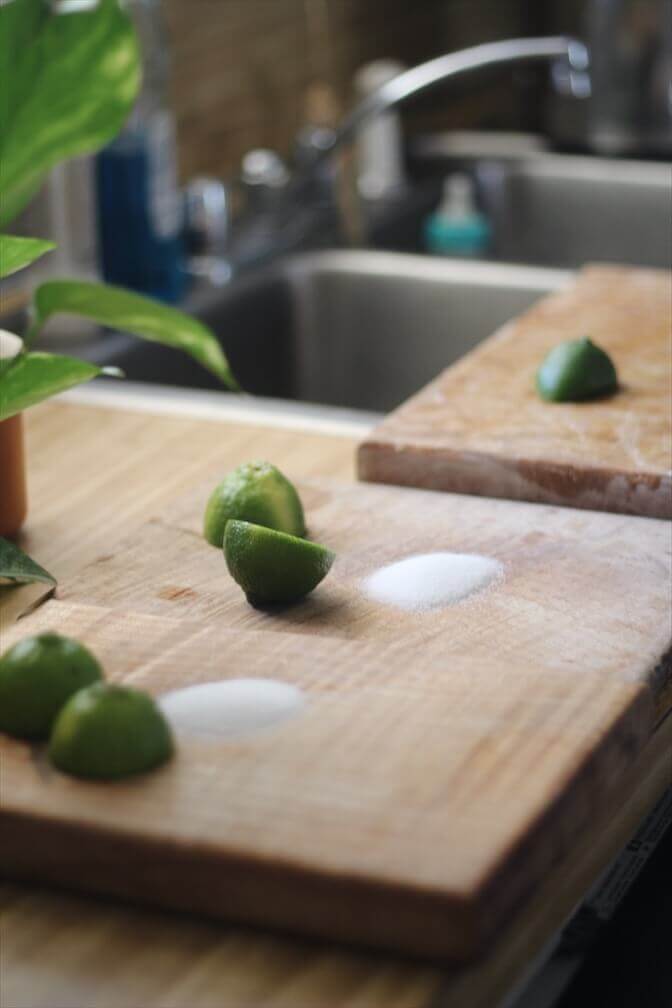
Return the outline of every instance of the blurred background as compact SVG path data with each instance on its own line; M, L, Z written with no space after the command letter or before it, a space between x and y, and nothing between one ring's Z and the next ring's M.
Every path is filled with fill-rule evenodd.
M182 177L200 173L228 175L235 172L243 155L254 146L289 151L299 130L312 113L338 119L356 98L355 74L368 63L385 57L410 67L439 54L494 39L554 32L561 25L563 30L577 32L580 27L582 0L539 2L532 0L390 0L384 3L367 0L193 0L188 6L178 0L166 0L164 7L173 50L174 77L172 87L179 139ZM409 135L427 130L466 129L539 130L543 120L542 95L538 92L535 72L525 71L523 87L503 86L501 77L470 82L463 93L423 98L402 115ZM310 97L317 87L322 88L323 108L310 110Z
M59 249L4 287L5 316L20 307L26 286L47 274L97 278L181 305L217 332L245 388L255 393L385 411L545 292L557 288L565 271L596 261L669 268L671 255L672 168L672 0L307 0L127 0L143 53L144 83L136 106L120 136L105 151L58 167L13 230L55 239ZM83 343L92 361L121 366L132 379L170 384L206 385L209 379L163 348L132 348L78 320L54 321L44 339ZM481 49L470 56L471 72L437 71L432 88L419 87L423 63L446 54L507 39L525 39L538 50L530 59L504 41L495 66ZM97 0L51 0L62 11ZM453 271L436 273L437 260L454 262ZM381 253L403 253L411 259L375 258ZM356 367L360 387L344 376ZM402 94L394 80L407 70ZM564 42L571 35L588 48Z
M288 152L301 128L313 114L337 121L357 98L356 74L364 65L384 57L410 67L437 55L495 39L564 33L585 37L591 7L605 9L609 4L592 5L584 0L386 0L192 0L188 5L176 0L165 0L163 7L173 57L172 99L177 121L181 178L203 173L228 176L236 172L245 153L256 146ZM543 85L547 75L545 68L528 68L482 76L419 99L402 113L406 137L430 131L476 129L544 132L564 147L590 149L576 122L573 136L567 123L564 135L555 136L557 113ZM662 45L663 3L641 2L629 5L633 43L639 22L643 33L649 23L649 46ZM661 144L660 154L670 151L669 138Z

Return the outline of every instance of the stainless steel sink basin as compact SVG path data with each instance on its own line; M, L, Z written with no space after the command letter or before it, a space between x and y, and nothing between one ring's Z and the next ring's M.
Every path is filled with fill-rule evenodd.
M321 252L291 258L232 286L209 303L201 303L197 314L216 331L243 387L251 393L377 411L390 410L499 327L549 291L569 282L569 272L503 265L439 260L382 252ZM153 344L125 343L106 359L122 367L130 379L200 387L215 387L208 374L177 353Z
M591 261L624 263L667 268L672 264L672 166L641 162L623 162L587 157L549 156L510 166L503 170L482 168L480 175L481 189L493 221L499 259L540 264L578 266Z
M423 248L422 229L425 218L438 201L443 177L455 171L467 171L475 179L480 205L492 223L494 237L492 256L501 261L574 268L592 261L621 263L664 268L672 266L672 164L549 154L541 152L515 157L483 157L479 155L456 154L452 145L435 137L417 148L412 163L417 183L406 204L387 209L373 224L372 240L376 247L418 252Z

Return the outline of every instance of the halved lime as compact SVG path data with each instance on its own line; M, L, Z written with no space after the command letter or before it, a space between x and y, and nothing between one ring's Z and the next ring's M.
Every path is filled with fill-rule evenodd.
M43 633L25 638L9 649L0 659L0 730L21 738L37 739L47 737L55 717L69 698L80 689L102 679L102 670L96 658L79 642L55 633Z
M224 537L224 554L230 573L246 594L252 605L293 602L310 593L323 579L330 569L335 558L333 553L321 545L255 524L231 519L226 525Z
M538 371L536 378L537 390L543 399L556 402L584 400L617 391L618 385L617 373L613 363L607 353L587 338L564 341L549 352Z
M210 543L221 548L227 521L233 519L243 520L301 537L307 534L302 505L295 487L276 467L266 462L245 463L228 474L212 493L207 504L204 520L204 537Z
M108 683L99 683L81 690L70 699L60 712L54 724L48 750L51 761L60 770L78 777L92 779L116 779L144 772L156 767L168 760L173 752L173 742L169 726L154 700L147 694L136 689Z

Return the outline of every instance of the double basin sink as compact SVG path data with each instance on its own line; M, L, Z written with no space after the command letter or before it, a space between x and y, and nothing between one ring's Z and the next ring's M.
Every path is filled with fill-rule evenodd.
M670 267L672 177L669 165L536 154L525 159L482 162L476 168L481 202L488 201L499 262L458 261L381 250L317 251L286 257L216 290L202 291L193 298L192 311L216 332L244 389L251 394L381 412L389 411L498 328L546 294L570 282L573 268L590 260ZM185 357L164 347L121 339L104 360L121 367L130 379L188 387L217 388L215 380ZM376 244L385 248L417 250L426 207L420 199L409 203L400 217L381 226ZM430 192L435 183L420 180L415 193ZM438 160L442 173L463 167Z

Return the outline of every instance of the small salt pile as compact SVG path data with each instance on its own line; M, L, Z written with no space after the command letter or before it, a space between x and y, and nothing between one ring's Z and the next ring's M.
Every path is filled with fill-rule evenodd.
M280 681L261 678L241 678L200 684L168 692L159 701L160 707L176 732L219 740L233 739L256 734L291 718L305 705L304 694L298 687Z
M471 595L482 590L503 576L503 566L499 561L485 556L444 552L411 556L380 569L368 577L363 584L363 591L372 600L405 610L419 612L435 609L459 602Z

